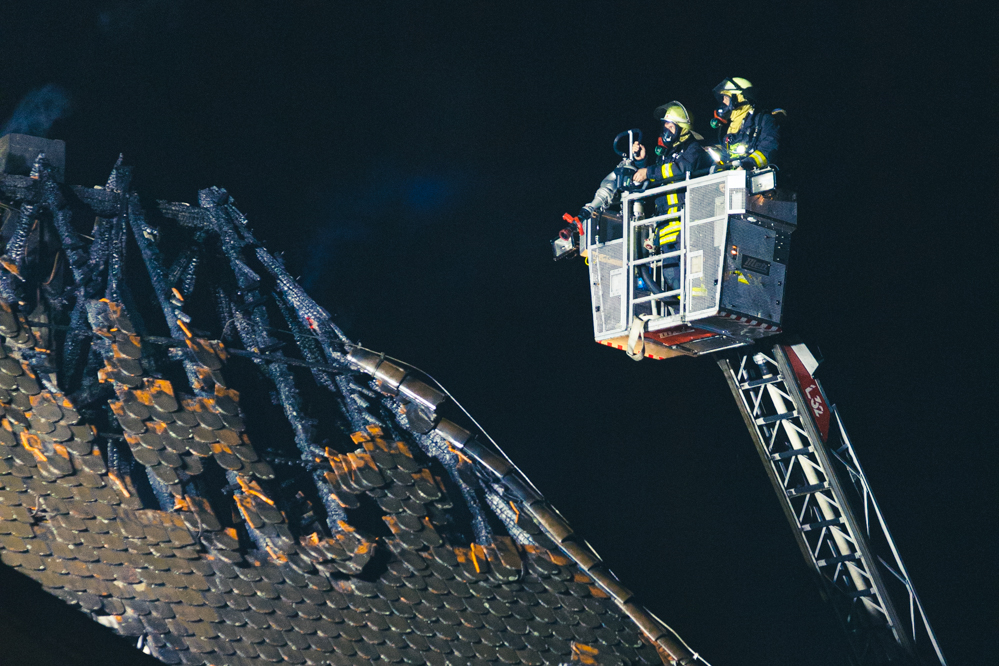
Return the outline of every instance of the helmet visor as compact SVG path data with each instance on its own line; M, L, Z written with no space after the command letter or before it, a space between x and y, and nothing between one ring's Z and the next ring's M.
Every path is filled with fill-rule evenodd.
M732 105L746 101L752 101L754 97L753 86L748 81L744 79L726 78L714 88L712 92L717 100L721 103L723 95L729 95L732 99ZM742 80L743 84L738 83Z

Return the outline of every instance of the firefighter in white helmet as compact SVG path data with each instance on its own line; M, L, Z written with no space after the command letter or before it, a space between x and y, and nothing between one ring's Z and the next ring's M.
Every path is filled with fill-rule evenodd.
M711 126L719 128L719 146L708 150L718 166L733 168L754 169L761 168L770 164L778 147L779 139L778 119L787 115L781 108L770 112L758 110L756 106L756 92L752 83L741 77L725 78L712 91L719 105L715 111Z

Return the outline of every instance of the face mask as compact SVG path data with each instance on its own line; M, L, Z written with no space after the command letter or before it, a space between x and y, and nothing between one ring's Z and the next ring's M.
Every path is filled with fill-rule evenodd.
M729 102L718 107L714 112L714 118L711 122L711 126L715 128L728 123L734 108L732 97L729 97Z
M668 148L675 142L678 136L678 131L671 130L664 122L662 132L658 141L659 146L663 148Z

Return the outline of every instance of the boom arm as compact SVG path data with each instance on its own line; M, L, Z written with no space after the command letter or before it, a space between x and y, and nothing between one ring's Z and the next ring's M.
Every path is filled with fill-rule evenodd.
M811 376L816 364L804 345L777 346L768 353L739 353L734 362L727 357L718 360L806 560L833 604L848 636L856 666L888 663L936 664L947 665L835 407L830 407L819 383Z

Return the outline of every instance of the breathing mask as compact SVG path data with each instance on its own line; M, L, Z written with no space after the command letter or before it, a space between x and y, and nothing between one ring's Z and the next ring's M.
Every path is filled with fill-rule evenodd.
M678 139L680 132L675 123L668 121L664 121L661 133L658 140L658 146L656 150L656 154L661 154L663 151L672 147Z

